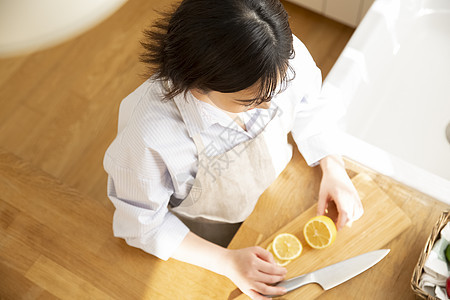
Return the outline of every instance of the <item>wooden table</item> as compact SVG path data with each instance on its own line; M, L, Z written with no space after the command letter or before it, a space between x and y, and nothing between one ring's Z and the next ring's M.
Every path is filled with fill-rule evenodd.
M380 174L374 172L346 158L346 166L348 174L352 178L362 172L367 173L392 200L407 214L412 221L412 226L385 247L391 249L390 255L386 257L382 268L378 267L375 271L369 270L347 282L322 294L318 299L416 299L410 287L410 281L419 256L434 225L442 211L449 208L448 206ZM294 151L294 158L280 176L261 197L252 215L246 220L229 246L234 249L246 247L258 244L266 239L305 210L317 202L321 173L320 168L308 168L299 153Z
M123 240L114 238L111 227L113 208L106 196L103 204L84 196L47 174L0 148L0 245L0 299L51 299L55 298L74 299L96 298L94 299L227 299L236 286L226 278L195 266L173 260L162 261L140 250L128 246ZM382 270L377 272L367 272L323 294L320 299L372 299L415 299L409 285L410 279L420 253L433 226L439 215L447 206L347 160L351 178L361 172L367 172L393 200L406 212L413 222L409 230L387 245L393 250ZM229 247L242 247L255 245L297 216L316 201L321 177L320 168L308 168L299 153L295 152L293 160L278 178L262 196L254 212L245 222Z

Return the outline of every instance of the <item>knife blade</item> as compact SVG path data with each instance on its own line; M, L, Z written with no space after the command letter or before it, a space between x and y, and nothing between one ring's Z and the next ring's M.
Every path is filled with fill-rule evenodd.
M383 259L390 251L390 249L382 249L380 250L372 251L337 263L300 276L289 279L278 283L274 286L281 286L286 288L287 292L289 292L307 284L312 283L317 283L325 290L330 289L360 274L373 266ZM263 295L270 298L279 297L274 295Z

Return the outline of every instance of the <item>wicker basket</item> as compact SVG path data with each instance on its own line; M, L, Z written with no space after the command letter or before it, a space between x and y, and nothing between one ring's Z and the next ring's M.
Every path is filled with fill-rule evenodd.
M420 256L417 264L414 270L413 275L411 281L411 286L416 295L423 299L434 300L439 300L439 299L426 293L426 292L419 288L419 281L423 271L423 267L425 262L429 255L435 242L440 236L440 232L446 225L450 220L450 211L446 211L441 214L439 219L435 225Z

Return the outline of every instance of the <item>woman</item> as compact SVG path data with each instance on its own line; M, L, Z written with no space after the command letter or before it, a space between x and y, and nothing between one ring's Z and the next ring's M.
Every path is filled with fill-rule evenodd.
M360 200L345 171L343 161L337 154L338 134L335 130L334 104L319 97L321 85L321 74L306 48L291 32L286 11L278 0L185 0L170 14L146 31L145 52L141 57L143 62L148 63L152 76L125 99L120 106L118 135L105 153L104 166L108 174L108 195L115 206L114 223L114 235L124 238L129 245L139 248L164 260L170 257L205 268L228 277L246 294L254 299L265 299L260 294L280 295L286 292L282 288L270 286L284 278L287 269L277 266L269 252L259 247L231 250L225 248L241 224L251 213L259 197L283 170L292 157L292 147L287 142L287 135L290 131L309 166L320 165L323 171L318 206L318 214L324 214L329 201L335 201L339 214L337 222L338 229L360 217L363 212Z

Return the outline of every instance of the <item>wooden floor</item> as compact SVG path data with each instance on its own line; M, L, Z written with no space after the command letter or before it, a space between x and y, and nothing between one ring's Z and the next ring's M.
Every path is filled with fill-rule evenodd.
M130 0L113 16L83 35L50 49L24 56L0 60L0 163L5 180L1 182L3 190L0 197L0 298L10 299L27 298L52 298L56 297L77 298L76 294L67 295L62 291L49 290L45 284L37 285L31 282L45 282L46 272L60 273L62 281L71 282L91 291L94 298L107 298L113 295L125 296L120 290L120 282L108 279L108 274L114 261L114 253L98 263L104 271L105 278L94 278L87 265L81 281L65 271L76 265L83 265L96 259L92 257L63 262L61 257L39 256L37 251L46 252L47 247L74 254L72 247L80 245L97 253L115 248L108 248L108 240L112 236L111 225L113 207L106 196L106 174L103 169L102 161L105 150L116 135L119 102L143 82L145 67L139 63L141 31L156 18L155 9L164 11L173 1ZM329 71L353 32L350 28L283 1L291 17L290 21L293 31L306 45L325 76ZM136 290L129 298L143 299L141 286L128 275L124 278L129 290ZM59 193L70 194L73 199L84 199L77 203L63 204L52 198ZM48 208L32 201L33 195L31 188L35 188L36 197L52 199L54 207ZM92 244L83 238L84 231L97 227L94 234L98 242ZM92 211L81 216L72 208L83 204ZM54 238L61 231L68 237L57 243ZM86 222L79 232L75 230L77 222ZM36 220L35 212L44 219ZM50 182L46 175L57 180ZM131 264L141 261L129 259ZM58 266L52 261L59 261Z

